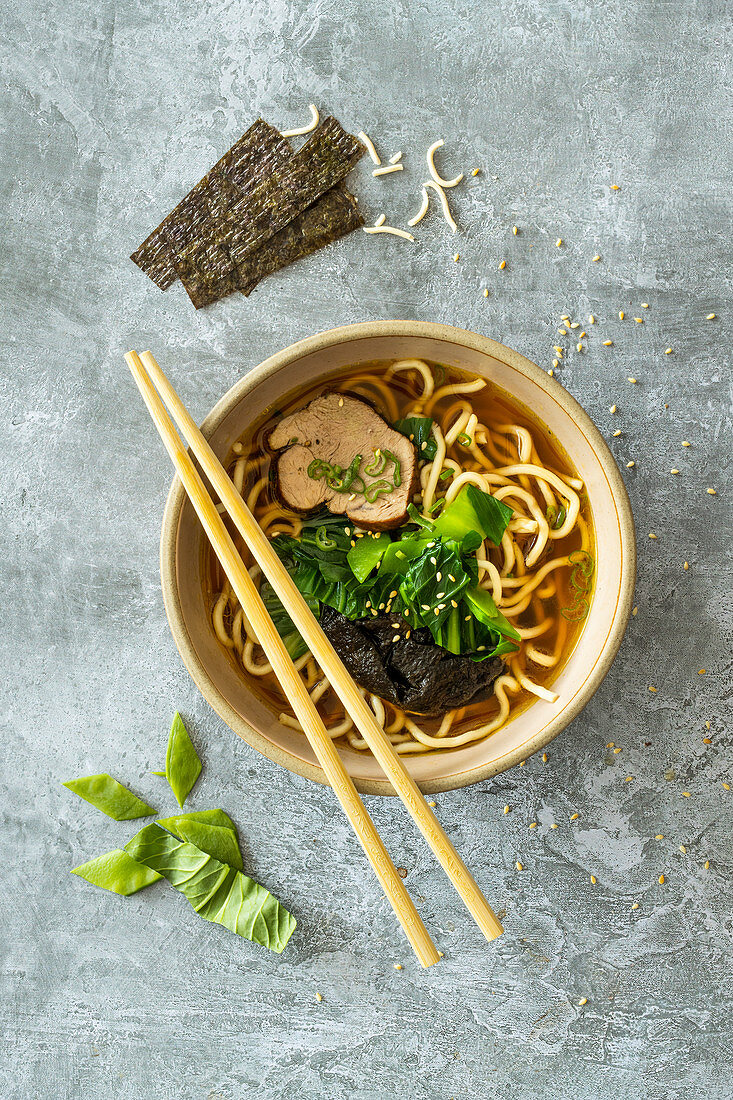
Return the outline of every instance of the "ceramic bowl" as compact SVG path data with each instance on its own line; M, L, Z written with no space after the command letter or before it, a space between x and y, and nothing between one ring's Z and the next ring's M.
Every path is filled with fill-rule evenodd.
M273 408L284 395L346 365L405 357L425 358L487 378L532 410L558 439L586 486L599 547L595 591L591 608L573 652L552 685L559 695L556 703L532 702L491 737L458 749L404 758L407 766L425 792L439 792L472 784L512 767L548 745L582 710L604 679L620 645L631 610L635 571L634 525L628 497L617 465L602 437L580 405L547 373L513 350L483 336L443 325L404 321L384 321L342 327L307 338L274 355L245 375L216 405L201 427L222 460L252 421ZM324 783L324 776L304 735L279 725L275 712L258 697L216 640L203 590L204 534L177 478L168 495L161 537L161 574L166 613L180 654L201 693L232 730L263 755L304 777ZM341 749L346 768L362 793L392 794L372 756L346 748Z

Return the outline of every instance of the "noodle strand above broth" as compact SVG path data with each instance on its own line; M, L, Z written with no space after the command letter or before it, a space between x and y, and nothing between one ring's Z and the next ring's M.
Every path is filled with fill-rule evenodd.
M482 645L462 659L501 661L488 696L444 709L436 718L410 711L364 687L363 694L398 754L444 751L487 738L534 700L557 701L552 683L571 653L586 617L592 592L595 549L592 526L582 482L544 428L518 403L485 381L409 357L398 361L371 363L338 373L285 401L276 416L257 424L233 449L229 467L234 483L270 539L299 540L308 528L308 517L286 506L279 495L269 436L282 417L296 413L321 394L335 394L366 402L390 425L430 423L428 433L414 439L418 464L405 536L392 532L413 556L415 540L428 539L435 523L468 493L488 494L508 518L496 543L476 532L468 566L475 579L475 599L487 600L506 625L506 639L494 658ZM212 555L209 565L212 626L217 638L284 726L300 729L244 614ZM302 639L277 623L329 734L359 753L369 751ZM390 450L376 450L375 457L355 453L351 474L325 464L325 479L344 494L352 484L377 499L399 487L404 466ZM315 546L327 553L336 545L330 532L338 522L368 569L382 571L378 561L391 544L393 562L403 555L390 536L364 529L344 516L328 519L316 530ZM369 618L396 615L400 576L378 605L367 600L365 613ZM436 616L444 606L455 622L459 605L466 629L473 629L464 605L440 590L436 595ZM252 577L267 604L267 587L245 548L239 545ZM391 642L410 638L409 624L394 622L399 631ZM381 480L363 488L367 470Z

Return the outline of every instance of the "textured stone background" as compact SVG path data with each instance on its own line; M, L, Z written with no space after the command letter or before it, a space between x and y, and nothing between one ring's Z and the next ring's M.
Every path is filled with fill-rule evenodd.
M729 132L725 126L730 44L723 0L505 0L477 6L448 0L386 5L370 0L49 3L20 0L4 14L2 329L2 740L2 1096L8 1100L318 1098L666 1098L731 1097L729 886L731 850L725 714L729 705L730 387ZM170 470L120 356L129 346L153 346L192 409L202 416L241 373L290 341L337 324L389 316L441 320L489 334L549 368L559 314L599 317L585 353L569 352L558 375L612 441L632 497L640 539L638 611L612 672L583 716L539 759L494 781L438 798L438 813L491 899L506 912L506 936L487 947L396 801L368 804L446 959L427 973L419 970L329 792L278 769L235 738L199 698L172 645L158 592L157 537ZM281 125L300 123L311 100L377 139L385 154L404 149L406 172L379 182L363 164L354 182L368 214L404 223L418 205L425 147L445 136L445 171L482 166L483 174L452 193L462 234L452 239L436 214L424 221L417 244L359 234L263 285L254 295L195 314L179 286L163 295L125 258L147 231L259 113ZM170 813L174 805L148 770L160 765L173 708L183 711L206 763L191 808L222 805L239 821L248 868L291 907L300 927L281 958L201 923L178 894L161 885L124 901L69 876L70 867L126 839L131 828L107 820L59 786L62 779L107 768Z

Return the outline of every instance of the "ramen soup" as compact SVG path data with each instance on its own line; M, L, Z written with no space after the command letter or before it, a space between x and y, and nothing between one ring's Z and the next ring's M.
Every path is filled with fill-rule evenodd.
M449 749L488 737L530 702L557 700L551 684L573 649L590 605L595 553L590 511L582 482L551 434L528 411L489 382L422 360L409 359L344 369L289 397L276 412L253 426L233 449L228 468L236 485L399 753L407 754ZM247 619L212 554L210 562L212 621L218 639L285 726L300 728ZM368 748L246 547L240 547L249 570L331 736L365 752Z

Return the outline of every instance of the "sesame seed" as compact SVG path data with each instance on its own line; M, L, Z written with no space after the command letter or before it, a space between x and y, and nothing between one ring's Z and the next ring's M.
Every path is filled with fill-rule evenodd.
M629 775L629 776L626 777L624 781L626 782L630 782L633 781L634 777Z
M729 784L723 781L722 784L725 790L730 791L731 788Z
M338 403L339 407L343 407L344 403L344 401L343 397L341 397Z
M635 462L632 460L626 463L627 468L632 468L635 466Z
M665 351L664 353L665 355L669 355L673 353L673 351L672 347L668 347Z
M641 306L643 309L647 309L649 308L649 304L645 302L643 302L642 301Z
M710 861L708 860L706 860L704 864L704 869L707 870L709 869L710 865Z
M548 760L548 756L546 752L544 754L543 752L542 758L541 758L543 762L547 762Z
M601 258L600 254L597 254L592 257L593 262L599 262Z
M590 314L588 320L591 325L595 324L596 322L595 316L592 314Z
M436 598L439 599L443 599L445 596L445 592L440 592L436 594Z
M703 668L698 670L698 675L701 675L705 674L706 671L707 670Z
M597 880L595 876L591 875L590 878L590 880L591 884L595 885L597 882Z
M620 753L621 753L622 749L621 747L618 747L614 748L614 754L616 755Z
M478 175L481 171L481 169L480 168L476 168L472 170L471 175L474 177Z
M431 564L437 566L437 560L435 557L431 557L430 560Z
M519 231L517 226L515 225L513 225L512 229L513 235L517 235Z
M439 616L440 612L440 609L441 608L437 607L433 609L436 616Z
M565 315L561 315L561 320L564 321L568 321L572 318L569 317L571 316L566 314Z
M648 690L653 693L657 693L657 688L653 685L648 685Z
M436 801L432 800L434 801L429 801L428 804L431 807L436 807L437 805Z
M457 608L458 608L458 602L452 599L451 601L451 605L454 609Z
M637 616L638 612L638 608L636 605L632 610L632 616L635 617Z
M683 793L682 791L683 797L689 798L690 796L691 798L691 792L685 791Z
M690 447L691 443L690 445L689 441L682 441L682 444L680 444L684 447Z
M712 739L708 737L706 737L702 739L704 744L712 744Z
M714 488L708 487L706 490L707 494L712 495L716 495L716 491Z
M517 870L519 871L523 870L523 865L521 862L517 861L515 865Z
M503 812L506 816L510 811L510 809L509 805L505 805L504 808Z
M664 839L664 835L662 834L658 834L655 836L655 840L660 840Z
M617 429L613 434L614 437L619 437L622 435L622 431L619 429Z
M612 340L608 340L603 342L603 346L609 347L614 345Z
M665 880L665 878L664 874L660 874L658 880L659 884L664 884Z
M552 362L552 367L556 369L559 365L559 360L557 359L553 359Z
M489 292L488 288L484 288L483 292L483 296L486 298L488 298L489 294Z
M581 330L580 336L581 338L586 337L587 334L584 329L582 332Z
M428 605L421 605L421 610L425 611L429 611L430 610L430 606Z
M554 829L553 830L558 828L558 825L554 823L550 825L550 829Z
M320 992L316 992L315 994L315 998L319 1003L322 1002L323 998L321 993Z
M655 533L651 532L649 534L649 538L652 539L656 540L658 537Z
M553 346L555 351L561 356L563 351L562 347L558 346Z
M567 335L567 330L564 328L558 328L557 332L561 335Z
M623 310L620 310L618 314L620 320L622 320L625 318L625 314Z
M615 414L617 410L617 406L615 404L609 407L611 408L609 409L610 413Z
M577 813L575 813L571 815L570 819L571 821L576 820L579 818L579 814Z
M571 322L570 326L568 326L572 329L575 329L580 327L580 323L578 322Z
M632 384L637 384L637 379L633 377L628 377L628 381Z
M523 760L519 762L519 767L524 767L526 762L527 761Z
M499 269L501 270L505 269L506 265L506 261L502 260L499 265Z
M711 313L706 316L707 321L708 320L712 320L716 318L716 314L715 313Z
M636 323L644 323L644 319L641 317L635 317L634 319Z
M630 909L635 910L639 908L639 903L635 901L632 905Z
M562 238L558 238L556 242L556 247L560 248L563 244L563 240Z
M678 475L680 471L676 468L674 468L670 470L670 473L673 475Z
M584 997L579 1000L578 1005L583 1006L587 1004L587 998Z
M684 854L687 854L687 849L684 845L680 844L679 847L680 852Z
M711 727L711 725L710 721L706 721L705 724L706 729L708 729L708 731Z
M534 829L536 828L538 823L536 821L529 823L529 829Z
M456 583L456 580L453 574L448 574L448 578L451 582Z
M688 571L689 569L689 562L687 561L685 561L683 565L683 569L684 571Z
M605 746L608 748L613 748L615 744L615 742L610 742Z
M583 350L583 344L579 341L576 346L577 351L580 352Z
M460 255L459 253L455 253L453 257L454 262L458 262L460 259Z
M442 572L438 571L436 574L436 581L440 582L442 578Z

